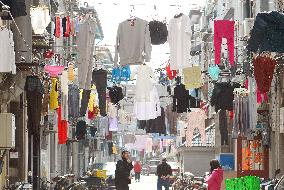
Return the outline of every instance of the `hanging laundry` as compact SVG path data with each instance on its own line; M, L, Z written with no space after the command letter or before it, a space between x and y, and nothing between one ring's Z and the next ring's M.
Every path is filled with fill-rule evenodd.
M27 126L29 134L36 135L34 136L36 140L39 140L41 115L42 104L42 100L44 92L43 84L42 83L40 79L36 76L27 76L26 79L25 86L24 88L26 92L27 104L27 113L28 117Z
M109 120L109 131L114 132L114 131L118 131L118 121L117 117L113 117L115 118L109 118L108 122Z
M70 16L67 16L63 18L62 21L63 35L65 37L70 37L71 29L71 23Z
M165 117L165 113L164 108L161 107L161 114L157 117L153 119L145 120L138 120L139 124L139 128L142 129L146 130L146 133L157 133L161 135L162 134L166 135L167 134L166 129Z
M120 77L120 81L129 81L131 76L131 73L130 66L128 65L125 66L124 65L121 69L120 75L121 73Z
M148 22L137 17L134 19L130 19L123 22L119 24L117 32L115 52L114 62L116 66L120 57L120 65L124 66L128 64L140 64L145 62L143 61L149 62L151 58L151 50L152 52L150 33L149 29Z
M201 69L200 66L194 66L187 68L183 69L184 80L185 88L188 89L200 88L202 85Z
M68 121L68 73L67 71L63 71L61 76L60 77L60 86L61 92L60 96L61 100L61 108L62 114L61 112L62 117L62 120L64 120Z
M93 58L94 48L95 38L96 24L95 20L90 17L88 17L84 22L80 24L80 29L77 36L77 46L79 57L77 64L78 68L78 76L79 86L81 89L90 90L91 88L92 77L93 65Z
M139 120L147 120L154 119L161 115L160 105L158 93L156 88L154 86L149 95L149 101L140 102L136 101L134 103L134 111L135 117Z
M78 86L74 84L70 84L69 86L68 84L68 111L69 117L74 118L75 118L79 117L79 113L80 105L79 107L80 101L80 91Z
M13 35L12 31L11 31L6 28L1 28L0 31L0 37L1 41L0 46L1 51L0 56L0 73L9 73L16 74L15 54L14 48L14 44ZM1 5L0 7L2 7Z
M188 67L190 66L190 61L191 55L190 57L191 45L191 35L192 35L190 19L187 15L183 14L181 16L172 18L169 23L168 28L168 39L170 50L170 66L171 70L176 70Z
M205 121L207 118L206 114L205 113L202 109L195 109L188 113L187 116L187 127L186 140L187 146L192 146L192 141L194 134L195 129L198 129L198 131L201 137L201 143L204 147L206 144L205 125Z
M101 116L106 116L106 97L107 79L107 71L102 69L98 70L94 70L92 76L93 76L92 78L93 82L96 86L97 91L98 95L99 103L99 107Z
M171 83L170 82L168 77L164 72L160 71L159 82L159 84L162 84L163 86L167 86Z
M28 15L27 14L26 10L26 5L25 0L1 0L1 2L5 5L9 6L10 8L9 10L12 15L14 18L24 16ZM1 16L1 19L4 20L12 20L11 16L9 15L5 16ZM2 3L0 7L0 12L2 12Z
M120 124L126 125L130 125L134 123L132 122L135 122L136 118L135 119L132 113L129 113L121 109L119 109L118 112L118 116Z
M97 115L98 117L99 111L99 107L98 106L94 106L92 111L89 110L88 113L88 119L92 120L96 119Z
M86 115L89 101L91 92L91 90L87 90L83 89L81 101L80 114L80 116L84 116Z
M273 80L274 71L276 64L276 60L273 59L269 57L263 56L258 56L253 60L254 68L254 73L257 85L258 88L261 93L265 93L268 92L271 86L272 78Z
M47 73L51 76L49 77L56 77L62 73L65 68L64 66L50 65L45 65L44 69L46 73Z
M173 105L173 111L179 113L189 112L190 111L189 96L189 91L185 89L185 85L181 84L179 84L174 88Z
M77 139L77 140L81 140L85 139L85 136L87 132L87 125L85 121L81 120L77 122L75 135Z
M208 70L209 76L210 76L212 80L217 81L219 77L219 75L221 71L218 65L213 65L215 66L209 66Z
M240 136L244 137L248 137L250 140L249 136L251 133L251 128L250 117L253 115L250 115L250 113L249 98L246 96L235 96L234 103L234 116L233 127L232 138L236 139Z
M108 117L111 118L116 118L118 115L118 106L113 104L110 102L108 105Z
M56 16L55 19L55 24L54 35L56 38L60 38L61 34L61 20L60 16Z
M62 120L61 113L61 107L59 106L57 110L58 121L57 122L58 127L57 131L58 135L58 144L66 144L66 142L68 138L67 130L68 126L68 122L66 120Z
M49 24L51 21L50 13L49 12L49 8L47 7L37 7L33 8L34 7L30 8L31 23L33 30L34 33L40 35L45 33L46 32L46 28Z
M151 40L151 42L153 45L157 45L164 44L167 40L168 36L167 23L155 20L149 22L149 28Z
M57 78L51 78L51 85L50 98L50 102L49 106L50 110L54 110L58 108L59 107L58 100L58 82Z
M94 111L94 109L96 102L96 93L95 93L92 91L91 91L89 100L88 105L88 110L92 112Z
M167 119L167 124L169 128L170 134L172 135L176 135L177 133L177 119L179 114L175 112L171 111L173 110L173 104L170 104L166 107L165 112L165 116Z
M283 37L284 30L283 26L284 22L284 16L282 12L278 11L274 11L270 12L266 12L258 13L255 19L254 25L252 30L251 31L250 39L248 40L248 44L247 48L249 51L262 53L263 52L274 52L283 53L284 51L284 44L282 43L284 40L284 35Z
M167 75L169 79L169 80L173 80L176 76L177 75L177 71L176 70L172 70L170 66L170 63L166 68Z
M246 81L245 86L249 93L248 95L249 101L249 108L251 117L250 118L250 124L252 129L255 129L257 124L257 117L258 101L257 103L258 95L260 95L261 97L259 90L257 88L256 82L254 78L252 77L248 77L248 79ZM262 103L261 101L260 103Z
M143 64L144 65L140 65L135 72L133 72L132 78L134 78L137 74L136 86L135 97L135 101L139 102L150 101L150 92L152 91L155 80L155 76L154 72L151 67L148 66Z
M112 82L117 83L119 83L123 81L129 81L130 79L131 73L130 66L128 65L126 65L121 67L117 67L112 70Z
M233 93L234 89L239 87L241 85L237 84L231 85L230 83L226 82L220 82L222 83L217 83L215 84L211 99L211 106L215 106L215 110L217 113L219 109L231 111L233 110L233 105L234 95Z
M118 104L118 102L124 98L123 91L122 93L122 88L117 86L112 86L114 87L108 87L107 89L109 90L109 94L110 100L113 104Z
M54 56L54 52L50 50L51 51L48 51L43 54L45 60L46 59L50 59Z
M72 82L73 82L75 77L74 74L75 76L74 71L74 64L70 63L68 65L68 80Z
M136 139L136 136L133 134L124 134L123 136L124 140L124 144L128 144L135 143Z
M230 65L234 65L234 29L235 21L225 20L215 20L214 23L214 39L215 57L215 62L218 66L221 62L221 52L222 38L226 38L227 40L227 44L229 56L229 59Z

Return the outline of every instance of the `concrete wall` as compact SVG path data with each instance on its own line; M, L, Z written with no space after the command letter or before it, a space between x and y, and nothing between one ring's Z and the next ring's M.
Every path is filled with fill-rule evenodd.
M204 147L185 147L183 148L179 148L178 152L180 153L180 159L181 167L182 171L186 172L190 172L194 174L196 176L200 176L204 175L204 173L209 171L210 166L209 165L210 160L216 158L215 154L215 150L214 148Z

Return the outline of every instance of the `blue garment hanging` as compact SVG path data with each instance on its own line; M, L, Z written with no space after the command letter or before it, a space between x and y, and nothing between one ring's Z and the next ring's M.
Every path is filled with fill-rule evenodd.
M112 72L112 82L120 82L120 74L121 76L120 72L121 74L120 68L117 67L113 69Z
M131 72L130 67L131 66L127 65L121 68L117 67L112 70L112 82L116 83L120 83L122 81L128 81L130 80Z
M128 65L124 66L121 68L120 75L121 73L120 77L120 80L123 81L129 81L130 79L131 73L130 66Z
M215 66L211 66L208 68L208 72L210 76L212 79L212 80L216 80L214 81L218 80L220 72L221 71L217 65L213 65Z

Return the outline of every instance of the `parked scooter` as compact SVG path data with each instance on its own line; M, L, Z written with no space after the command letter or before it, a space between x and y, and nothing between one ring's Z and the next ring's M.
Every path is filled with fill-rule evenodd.
M15 184L11 184L10 186L5 188L5 190L32 190L32 185L28 183L22 182L16 182Z
M54 190L68 190L68 188L70 185L70 180L74 178L74 175L72 174L68 174L63 176L58 176L53 179L53 180L56 184L54 188Z
M265 180L263 179L261 182L261 189L264 190L274 190L274 188L278 182L279 180L279 175L281 171L282 170L278 169L275 172L274 179L270 180L271 179Z

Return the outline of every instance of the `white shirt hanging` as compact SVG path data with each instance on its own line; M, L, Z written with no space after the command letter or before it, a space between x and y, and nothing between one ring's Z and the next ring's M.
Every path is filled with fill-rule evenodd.
M9 73L16 74L15 55L14 48L13 33L9 30L6 28L0 28L0 37L1 41L0 46L0 73Z
M149 95L150 101L146 102L139 102L135 101L134 106L134 113L137 119L140 120L148 120L158 118L156 117L161 116L161 109L159 100L159 96L156 88L154 86Z
M191 45L191 26L190 19L187 15L183 14L182 16L176 18L172 18L169 23L168 30L168 39L170 50L170 67L172 70L176 70L188 67L190 67L190 61L191 55L190 57Z
M132 78L134 78L137 74L136 86L135 97L135 101L140 102L150 101L150 93L152 90L154 85L155 79L155 75L153 70L148 66L143 64L138 67L137 70L132 73Z

